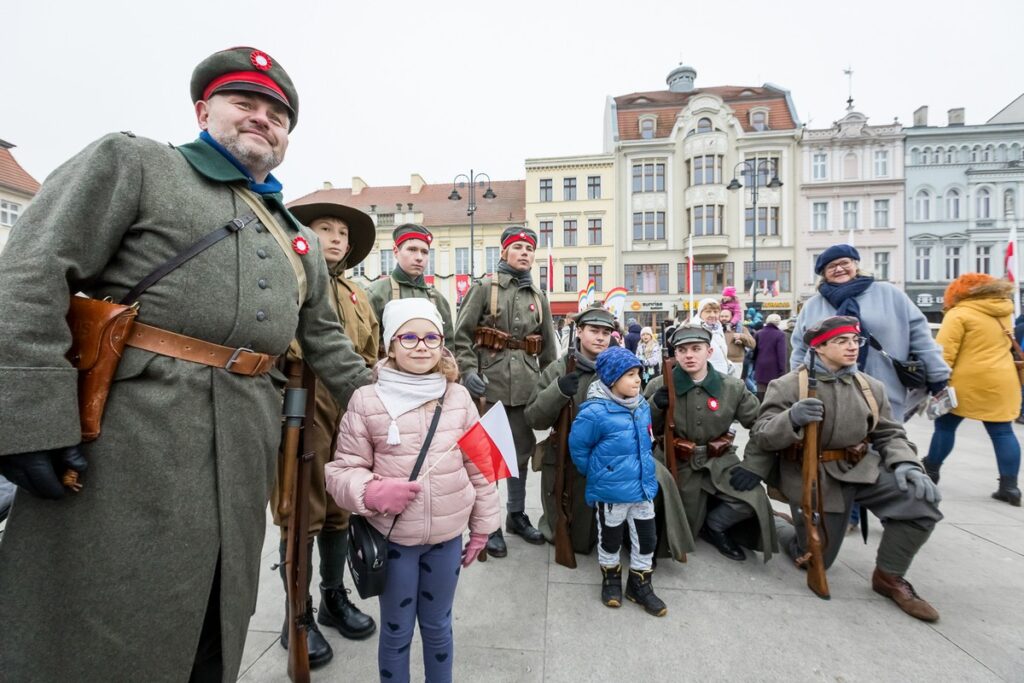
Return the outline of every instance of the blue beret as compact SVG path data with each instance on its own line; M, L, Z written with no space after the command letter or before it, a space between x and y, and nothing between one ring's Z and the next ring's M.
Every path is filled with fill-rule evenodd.
M821 275L824 271L828 263L843 258L849 258L856 261L861 261L860 255L856 248L848 244L838 244L830 247L820 254L817 258L815 264L815 273Z

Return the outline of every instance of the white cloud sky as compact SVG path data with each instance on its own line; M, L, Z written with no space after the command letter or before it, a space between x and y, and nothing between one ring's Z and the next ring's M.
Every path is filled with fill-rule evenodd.
M630 1L479 3L395 2L177 2L155 3L106 0L46 2L15 1L0 13L0 59L5 67L0 105L0 137L18 145L14 155L40 180L71 154L106 132L127 129L161 141L188 142L197 132L187 87L192 68L210 52L236 45L252 45L267 52L287 68L301 94L300 119L284 164L277 172L291 198L316 190L325 179L345 187L356 174L372 185L405 184L414 171L435 184L471 168L487 171L494 180L522 178L525 157L601 152L604 98L636 91L665 89L665 76L681 60L698 69L697 86L778 84L790 90L802 121L823 128L842 115L848 90L843 68L852 64L855 107L880 124L897 117L908 126L916 106L929 104L932 124L944 124L947 108L966 106L967 123L982 123L1024 91L1019 51L1024 2L983 0L964 5L911 2L672 2Z

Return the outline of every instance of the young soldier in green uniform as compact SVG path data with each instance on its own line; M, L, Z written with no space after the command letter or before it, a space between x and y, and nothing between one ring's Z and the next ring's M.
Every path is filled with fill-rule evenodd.
M501 238L501 257L495 274L473 283L463 300L457 321L454 348L464 384L474 397L485 399L488 407L499 401L503 403L511 425L516 448L519 469L518 477L507 478L508 492L506 530L520 536L529 543L543 544L544 539L525 513L525 488L529 462L536 445L534 434L524 415L525 406L539 375L557 356L557 342L549 305L545 295L532 281L531 271L535 257L536 232L521 226L510 226L503 231ZM500 529L489 536L487 552L496 557L507 556L507 548Z
M554 427L564 406L572 399L577 408L586 400L589 387L596 377L595 358L609 346L612 331L617 328L614 316L598 304L575 314L575 342L568 352L546 367L534 385L525 410L526 423L535 430L544 430ZM542 459L541 482L543 514L538 523L539 530L548 542L554 542L554 521L557 514L557 502L554 498L556 471L556 456L560 440L568 438L568 434L552 433L546 442ZM577 474L574 478L572 493L573 507L572 514L573 522L570 531L574 552L589 553L596 541L593 510L587 506L585 499L586 478ZM567 363L571 354L575 364L575 370L567 373Z
M298 113L298 95L282 65L260 50L239 47L215 53L195 67L189 88L201 137L179 148L128 134L105 135L56 170L14 227L0 259L0 471L20 487L0 548L0 593L5 629L0 655L0 676L10 681L236 680L257 592L268 500L274 480L281 429L283 377L273 363L298 338L308 362L342 407L371 374L342 331L329 300L327 267L314 234L295 220L282 205L281 185L270 172L282 162ZM82 444L76 370L65 357L73 335L65 318L74 292L120 301L150 273L209 234L225 237L175 268L139 296L138 317L111 384L99 438ZM64 496L59 477L67 467L84 470L82 491Z
M732 423L737 421L746 428L752 426L757 416L758 402L738 378L719 372L708 362L714 351L711 332L701 326L680 325L671 338L677 364L672 371L674 398L674 443L664 445L674 450L678 475L677 485L692 533L711 543L725 556L738 561L745 560L745 554L734 536L738 536L743 545L762 550L766 562L777 545L771 507L764 489L760 487L739 491L730 482L730 471L740 462L733 444ZM664 377L658 376L647 386L651 404L654 435L664 434L669 395Z
M804 336L817 377L817 398L807 398L808 369L802 366L770 383L742 465L737 471L737 487L756 487L777 468L779 488L790 501L794 520L798 520L802 488L802 441L806 424L819 421L824 474L819 477L819 495L823 501L825 536L824 564L827 569L839 554L851 508L855 501L884 521L884 527L872 579L873 590L895 601L902 610L919 619L935 622L939 615L929 603L919 597L904 577L913 559L943 515L938 511L939 491L924 471L901 423L893 419L883 383L857 371L857 357L864 342L857 318L836 315L809 326ZM794 560L805 553L806 543L804 524L798 522L794 528L784 527L780 535L783 546Z
M320 591L322 597L316 619L321 624L337 628L343 637L356 640L368 638L377 629L374 620L360 611L350 600L343 582L348 548L348 530L349 512L342 510L325 491L324 466L333 459L338 428L343 411L322 382L316 383L316 413L307 433L306 444L315 453L315 464L312 468L309 496L308 554L312 557L314 536L319 551ZM368 367L377 362L380 327L363 290L345 277L345 270L359 264L371 250L375 239L375 227L370 216L357 209L339 204L323 202L289 207L293 215L317 235L330 273L330 302L347 336ZM311 668L322 666L332 659L332 648L311 620L307 627L307 645ZM276 486L271 499L274 522L282 531L280 550L282 580L285 576L286 541L289 519L279 517L277 502L282 493ZM281 646L288 648L287 621L282 628ZM313 577L311 570L307 575L307 582ZM298 343L291 348L298 353Z
M371 283L366 290L377 321L382 319L384 307L391 299L402 299L412 297L426 298L434 303L441 315L444 325L445 346L452 350L454 341L453 320L448 301L431 285L425 283L424 272L429 261L429 252L433 237L426 227L415 224L404 224L395 228L392 234L394 242L393 251L397 263L389 276L380 278ZM379 353L385 353L384 345Z

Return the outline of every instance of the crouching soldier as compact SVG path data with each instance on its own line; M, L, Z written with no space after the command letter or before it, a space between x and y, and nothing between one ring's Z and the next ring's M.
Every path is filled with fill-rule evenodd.
M907 614L926 621L936 621L939 614L904 578L913 559L942 517L938 509L939 492L923 469L902 425L893 419L883 384L857 370L857 359L865 338L861 336L857 318L835 315L810 326L803 337L810 350L808 363L770 383L754 428L737 485L754 487L777 466L780 490L790 500L794 518L798 520L802 486L802 441L806 424L820 422L822 472L819 476L819 494L822 500L826 544L823 555L824 566L828 568L839 554L851 506L857 502L883 520L884 526L872 579L872 589L896 602ZM794 561L803 555L807 546L804 524L798 523L794 529L785 526L780 533L782 544ZM810 372L817 377L817 398L807 398Z
M741 545L762 551L767 562L776 546L777 542L770 503L762 486L736 488L733 471L740 462L733 441L732 422L739 421L745 428L753 425L758 413L758 402L739 379L716 370L709 362L713 350L711 332L700 326L682 325L671 337L676 363L670 376L672 393L664 375L656 378L648 385L654 434L664 433L670 405L673 424L673 443L664 445L672 452L666 453L669 463L674 452L678 491L693 535L699 535L730 559L741 561L746 557Z
M577 407L586 400L590 385L596 378L596 357L608 347L616 325L614 316L602 307L596 305L575 315L575 337L567 353L546 367L535 384L525 410L526 421L534 430L545 430L555 426L563 408L571 401ZM553 432L544 444L541 469L542 515L538 523L539 529L548 543L553 543L555 523L559 501L555 491L558 446L570 435ZM581 553L589 553L596 541L593 513L585 501L586 477L574 476L570 492L572 521L569 526L573 551ZM573 371L567 371L567 365L571 362L574 366Z

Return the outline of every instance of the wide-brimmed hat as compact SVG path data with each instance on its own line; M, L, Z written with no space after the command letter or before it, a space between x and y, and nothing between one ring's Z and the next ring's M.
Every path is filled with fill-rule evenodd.
M376 228L371 217L367 214L355 208L332 202L318 202L288 206L289 211L302 223L308 227L316 219L328 217L337 218L345 222L349 229L349 241L350 249L345 258L345 266L350 269L363 261L370 252L376 239Z

